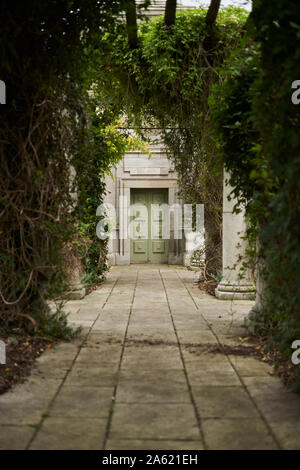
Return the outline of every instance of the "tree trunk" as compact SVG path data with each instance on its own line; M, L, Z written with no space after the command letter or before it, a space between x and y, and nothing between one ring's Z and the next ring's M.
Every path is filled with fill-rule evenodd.
M134 49L138 47L137 23L137 19L136 8L135 0L127 0L127 2L125 8L126 17L126 21L128 40L129 45L131 49Z
M167 0L166 3L165 10L165 14L164 21L166 26L170 26L175 25L177 0Z
M211 27L215 23L219 10L221 2L221 0L211 0L210 6L209 6L206 17L205 21L207 26Z
M213 56L209 52L214 50L217 44L217 39L216 41L215 33L213 27L216 21L220 6L221 0L211 0L210 6L209 6L205 20L206 24L206 36L204 40L203 45L204 50L208 52L208 54L207 58L211 66L213 67Z

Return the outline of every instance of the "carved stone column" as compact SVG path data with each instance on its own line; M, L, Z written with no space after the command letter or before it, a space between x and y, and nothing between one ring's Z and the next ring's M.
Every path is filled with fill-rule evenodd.
M65 260L67 268L67 274L69 289L64 295L63 297L69 300L79 300L83 298L86 294L86 288L82 285L81 280L83 273L80 260L78 258L72 247L66 245L65 250Z
M225 183L228 178L228 174L224 171L223 196L223 257L222 255L223 262L222 279L216 289L216 298L223 300L230 300L234 299L243 300L251 300L255 298L255 287L248 272L243 273L243 279L240 278L240 273L241 263L239 257L244 255L246 247L246 242L240 237L244 235L246 228L244 213L242 212L238 214L233 213L233 209L236 202L235 199L228 200L228 196L233 189Z
M260 315L264 307L265 295L266 290L267 286L266 280L263 272L264 270L264 263L260 253L262 246L258 237L257 244L257 251L258 257L256 279L256 292L255 303L249 313L245 318L244 323L248 328L254 332L257 326L258 326L264 322L260 319Z
M86 293L86 289L83 286L80 279L80 271L79 267L75 266L73 270L69 281L70 288L70 292L68 292L67 297L70 300L79 300L85 297Z

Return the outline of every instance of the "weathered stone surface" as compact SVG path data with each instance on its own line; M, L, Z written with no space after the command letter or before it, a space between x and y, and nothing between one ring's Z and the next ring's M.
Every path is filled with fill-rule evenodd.
M84 308L79 308L74 312L71 311L68 315L68 320L71 321L82 321L86 322L88 321L92 322L96 320L96 319L99 315L101 311L99 307L97 302L96 307L92 307L88 305L85 305Z
M90 363L96 363L98 364L110 362L119 364L121 354L122 346L121 344L105 344L98 345L94 343L86 343L91 346L83 347L80 352L76 360L76 364L81 363L86 363L87 369Z
M133 314L138 313L147 314L156 313L161 314L159 313L169 314L169 308L167 302L157 302L153 305L148 303L141 307L138 307L134 301L132 308L132 312Z
M119 404L117 403L115 407L110 434L112 439L121 439L125 436L132 439L162 439L175 440L179 439L194 440L199 440L200 438L198 426L193 409L192 404L176 404L172 405L168 404L158 404L154 406L153 404Z
M82 288L75 289L71 291L64 295L64 298L71 300L79 300L84 298L86 293L86 289L84 287L80 287Z
M109 410L111 405L111 401L113 396L113 387L81 387L70 385L65 385L56 398L50 412L50 416L58 416L84 418L107 418L109 414Z
M158 403L190 403L190 396L185 383L180 383L170 380L165 380L154 375L150 378L141 378L140 376L137 383L137 379L124 380L119 384L116 399L116 403L152 403L155 405Z
M85 387L83 388L71 385L65 385L56 398L50 412L50 416L59 416L83 418L108 418L109 410L111 404L111 400L113 395L113 387Z
M43 384L36 390L32 390L20 385L14 388L3 395L0 395L0 426L4 424L9 425L21 425L34 424L39 422L42 414L46 411L50 402L53 397L54 391L48 389L47 384ZM5 432L5 428L1 428L0 435Z
M171 381L176 384L186 384L186 375L184 369L167 369L169 370L161 369L141 370L137 371L130 369L124 369L122 368L119 375L119 384L121 385L123 381L126 381L136 379L137 382L143 382L147 381L151 382L154 380L166 380Z
M185 329L177 328L178 337L181 342L189 344L213 344L218 345L217 340L211 331L207 330L191 329Z
M211 354L201 350L200 351L196 348L189 348L191 356L195 359L189 358L188 362L185 358L185 364L188 374L193 373L201 372L206 374L207 373L215 374L216 373L235 373L228 359L224 356L220 354Z
M204 386L192 385L194 397L200 416L204 418L258 418L259 416L255 406L245 391L241 386Z
M243 299L255 299L255 287L251 278L250 270L243 271L243 279L240 279L240 271L242 267L242 261L246 248L246 243L242 236L246 231L246 225L244 211L243 207L239 214L234 213L234 207L237 201L232 195L232 188L228 183L230 176L224 169L223 194L223 228L222 232L223 236L222 244L223 244L222 256L223 258L222 262L223 268L221 281L218 285L215 292L217 297L222 300Z
M118 363L113 362L107 363L100 362L102 363L76 363L67 377L65 383L67 385L76 386L81 388L92 387L113 387L117 385L118 377Z
M208 449L213 450L276 450L278 447L269 432L264 422L260 419L205 419L202 423L205 438Z
M262 362L252 357L245 357L229 356L232 363L235 368L240 376L245 377L266 376L271 374L273 369L270 365Z
M0 428L0 450L25 450L33 434L34 430L31 426L18 426L20 425L13 426L4 426Z
M60 417L50 417L45 420L34 441L30 447L30 450L100 450L103 446L103 442L107 423L106 419L78 419L73 417L67 420Z
M107 441L106 450L204 450L203 443L199 440L192 441L178 440L142 440L118 439L114 440L112 439Z
M300 450L300 442L299 438L300 432L300 424L298 412L296 412L296 416L293 417L289 416L277 418L278 419L271 418L268 422L269 425L277 439L281 448L287 450Z
M279 382L277 378L271 377L243 377L243 381L251 396L261 412L270 423L281 423L284 427L284 423L293 427L295 424L300 422L300 416L299 395L296 394L288 390Z
M60 379L62 380L67 374L70 369L71 371L72 363L69 361L65 361L62 360L58 361L54 361L53 363L50 361L36 366L33 370L31 374L39 378L44 379L49 378Z
M176 329L179 333L182 330L195 330L203 332L205 331L209 331L209 326L198 316L192 316L184 315L184 313L179 316L175 314L174 313L173 318L175 325Z
M133 343L154 344L152 343L164 345L164 344L175 345L177 344L177 338L174 331L171 331L169 327L165 328L160 328L158 332L154 326L144 328L143 326L139 325L135 326L129 325L126 342L130 343L135 342Z
M126 347L124 353L122 364L123 369L129 368L142 369L151 369L166 368L164 369L180 368L182 364L178 349L178 347L165 345L159 346L148 346Z
M194 285L194 273L168 266L136 266L112 268L107 282L83 300L66 303L73 323L84 325L84 334L70 343L62 343L42 355L27 380L0 397L0 448L15 449L27 447L32 438L31 449L130 449L196 450L204 448L213 449L299 449L300 397L286 390L278 378L270 375L271 367L252 357L235 354L228 356L218 347L218 342L231 346L248 345L238 337L248 333L240 327L252 303L246 300L227 304L203 293ZM137 295L133 295L135 283ZM168 298L164 293L165 286Z
M219 386L237 386L241 385L239 377L232 371L225 370L225 371L221 370L217 370L211 371L207 370L203 370L203 368L196 368L193 370L188 369L188 376L190 381L192 385Z

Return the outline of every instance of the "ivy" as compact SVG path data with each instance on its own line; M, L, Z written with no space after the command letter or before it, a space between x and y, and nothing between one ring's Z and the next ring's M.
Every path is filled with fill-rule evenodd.
M73 159L73 163L76 170L77 203L74 215L78 221L76 235L72 242L74 248L81 260L84 271L83 282L87 288L100 282L108 269L107 260L107 241L99 240L96 235L96 227L99 219L96 215L97 207L103 203L106 193L105 176L110 173L111 167L119 162L127 150L142 144L130 136L125 130L121 131L121 126L118 108L111 106L101 106L103 98L96 86L98 83L94 82L93 96L89 101L87 108L88 110L89 126L82 129L83 135L83 145L82 150L84 158L80 155Z
M260 274L264 284L262 309L256 315L255 322L259 332L269 338L268 347L278 349L288 361L293 353L291 347L292 341L300 338L300 233L299 229L300 195L299 171L300 167L299 108L291 103L291 83L300 77L300 41L299 30L294 20L297 16L297 6L285 0L276 1L269 5L259 0L255 0L253 9L248 26L248 33L245 41L238 50L234 52L235 58L223 72L226 78L222 88L215 87L211 103L224 164L231 173L231 183L240 202L246 204L248 217L252 232L258 236L260 248L257 255L261 265ZM300 378L299 369L294 367L294 380L291 385L299 390Z
M67 287L65 259L67 248L80 230L75 210L76 202L71 185L71 169L80 159L84 161L89 142L94 138L95 144L90 151L101 153L101 148L96 148L96 138L103 126L90 127L93 111L89 103L89 89L93 80L93 52L99 44L99 37L114 25L120 12L120 2L113 0L97 2L93 0L55 1L38 0L18 2L15 6L6 0L1 2L0 11L1 17L5 19L0 31L0 78L5 81L7 92L7 104L1 107L0 150L0 210L1 214L0 229L0 324L7 328L18 327L30 327L55 330L67 333L60 315L50 317L47 300L58 297ZM99 164L102 169L107 167L107 144L103 142L104 150ZM95 159L95 154L87 156L86 167ZM91 261L94 255L91 250L88 256ZM103 195L103 183L98 191ZM99 137L97 146L103 144Z
M217 272L221 266L221 239L220 226L222 218L222 167L218 162L218 152L213 134L208 98L212 84L223 79L215 69L228 57L230 51L236 47L241 37L247 16L245 11L231 6L220 11L217 22L213 29L216 46L213 50L205 51L204 44L207 36L206 9L202 8L196 10L177 12L175 25L167 27L162 17L139 25L138 38L140 47L133 49L129 48L125 27L119 24L115 31L104 35L102 43L102 75L106 80L106 87L112 100L122 106L129 117L130 122L139 130L145 124L162 129L162 134L169 158L173 161L179 182L179 196L187 203L195 204L204 202L206 210L205 219L208 271Z

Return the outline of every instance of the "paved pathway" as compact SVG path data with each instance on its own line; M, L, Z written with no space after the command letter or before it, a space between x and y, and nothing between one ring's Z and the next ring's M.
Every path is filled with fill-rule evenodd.
M28 380L0 397L0 449L176 449L300 449L300 397L287 391L276 377L271 376L271 367L251 357L233 354L232 346L245 345L245 331L240 324L253 303L245 301L226 302L217 300L201 292L194 283L196 274L180 267L136 266L113 267L102 287L82 300L68 303L69 319L75 325L83 324L85 336L71 343L64 343L43 354Z

